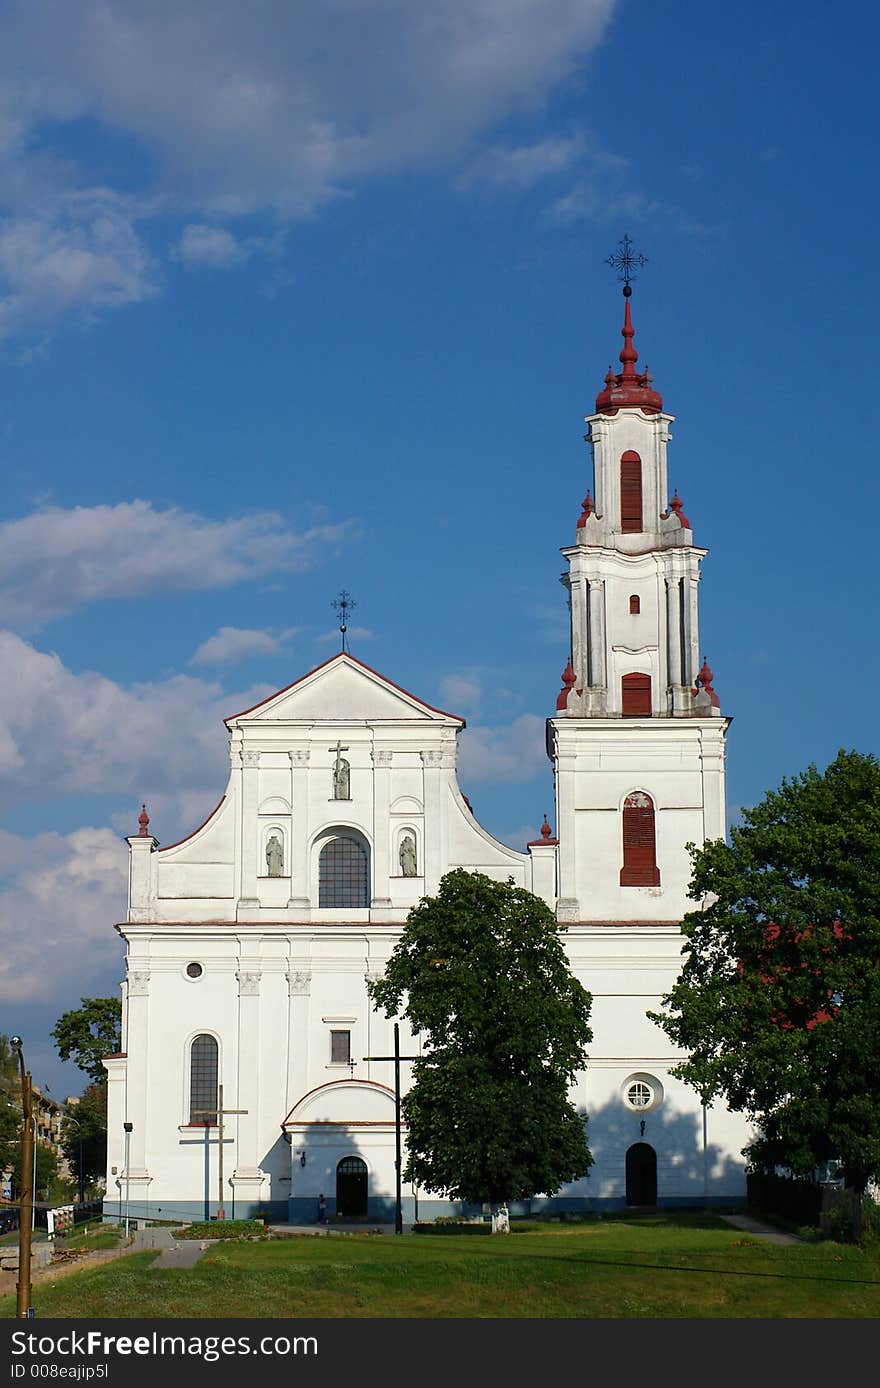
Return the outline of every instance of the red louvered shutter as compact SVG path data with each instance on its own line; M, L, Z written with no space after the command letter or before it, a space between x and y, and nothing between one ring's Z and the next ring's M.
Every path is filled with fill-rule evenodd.
M631 450L622 455L620 467L621 523L621 533L640 533L643 529L642 464L639 455Z
M649 796L643 792L634 792L625 800L623 812L623 864L620 874L620 886L655 886L660 884L660 876L656 861L656 846L654 806Z
M622 677L622 713L624 717L650 717L652 713L652 703L651 678L649 674L639 673L632 673Z

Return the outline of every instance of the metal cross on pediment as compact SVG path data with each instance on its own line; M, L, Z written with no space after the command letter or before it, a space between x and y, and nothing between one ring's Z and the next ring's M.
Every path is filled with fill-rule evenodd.
M646 257L635 250L634 245L626 233L619 243L619 249L606 259L606 263L613 269L617 271L618 279L623 285L623 295L628 298L632 295L631 283L635 278L634 269L648 263Z
M338 614L339 618L339 629L341 636L341 649L344 653L348 648L347 642L348 620L348 613L357 605L347 590L343 589L331 605Z
M223 1169L224 1116L249 1113L246 1109L224 1109L223 1087L221 1084L218 1088L218 1105L211 1109L193 1111L192 1117L204 1118L207 1142L212 1119L216 1119L218 1131L218 1178L219 1190L217 1219L224 1221L226 1217L223 1202Z

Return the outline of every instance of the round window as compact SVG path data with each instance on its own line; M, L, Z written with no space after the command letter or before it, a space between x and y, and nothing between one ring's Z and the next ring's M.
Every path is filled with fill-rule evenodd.
M625 1106L632 1111L643 1115L659 1106L663 1099L663 1086L653 1075L639 1073L629 1075L621 1087L620 1093Z
M186 974L189 979L197 979L201 977L203 973L203 968L201 964L197 962L189 962L186 967Z
M639 1081L631 1084L628 1088L626 1093L626 1097L631 1107L641 1109L649 1106L653 1096L650 1087L643 1082Z

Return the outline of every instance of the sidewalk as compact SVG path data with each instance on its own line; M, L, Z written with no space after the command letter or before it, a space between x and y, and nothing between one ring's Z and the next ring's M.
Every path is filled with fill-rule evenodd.
M805 1241L799 1237L766 1224L747 1215L720 1215L724 1221L736 1228L772 1243L780 1245L791 1245L800 1244Z

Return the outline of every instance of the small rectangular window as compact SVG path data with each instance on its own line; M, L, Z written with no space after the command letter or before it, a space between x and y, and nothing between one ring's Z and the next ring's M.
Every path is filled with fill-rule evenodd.
M331 1064L349 1064L351 1057L351 1034L349 1030L332 1030L330 1034L331 1042Z

